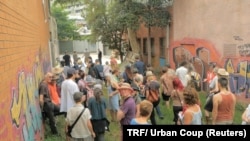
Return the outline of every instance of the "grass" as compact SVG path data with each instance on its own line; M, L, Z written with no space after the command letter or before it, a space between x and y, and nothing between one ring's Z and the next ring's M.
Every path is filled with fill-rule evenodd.
M64 116L58 116L57 119L57 127L59 131L61 136L55 136L51 134L50 135L50 130L48 125L46 122L45 129L45 141L65 141L66 139L64 131L64 125L65 123ZM157 124L164 125L169 125L173 124L172 119L173 121L173 115L172 108L167 109L165 106L163 101L161 99L160 107L163 114L164 115L164 119L160 119L156 113L156 116ZM119 124L114 122L111 122L110 125L110 132L106 132L105 135L105 141L119 141L120 137L119 136L119 130L120 132ZM234 124L241 124L241 116L246 106L240 103L237 103L236 108L236 110L234 120ZM204 116L204 111L203 109L205 101L205 94L204 92L200 92L200 97L202 105L202 110ZM103 91L105 92L105 96L107 96L106 89ZM109 116L109 111L108 114Z

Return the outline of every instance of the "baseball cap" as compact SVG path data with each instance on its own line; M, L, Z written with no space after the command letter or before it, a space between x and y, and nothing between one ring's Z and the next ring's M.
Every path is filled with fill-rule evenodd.
M76 73L76 70L73 68L71 67L67 69L67 73L68 75L72 75Z

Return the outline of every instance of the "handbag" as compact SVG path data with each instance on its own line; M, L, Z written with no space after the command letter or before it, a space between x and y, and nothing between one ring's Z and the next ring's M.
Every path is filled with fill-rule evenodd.
M110 131L109 126L110 122L105 118L104 119L96 120L91 120L91 121L93 128L94 132L98 134L102 134L106 132L104 131Z
M81 116L85 110L87 108L84 108L77 118L72 125L68 125L67 130L67 134L66 132L67 136L72 137L71 134L73 128Z

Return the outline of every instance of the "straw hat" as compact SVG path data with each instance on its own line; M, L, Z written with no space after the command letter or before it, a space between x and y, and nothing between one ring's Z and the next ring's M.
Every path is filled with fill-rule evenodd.
M119 94L128 93L133 93L134 90L132 88L129 83L122 83L120 87L119 86L118 91L121 93Z
M146 77L153 76L154 75L152 71L147 71L146 73Z
M217 75L224 76L229 76L229 73L223 68L219 68L217 73L219 74Z
M58 66L57 66L53 68L52 69L52 73L56 74L60 74L63 70L64 69Z
M80 58L77 62L78 65L82 65L83 63L81 59Z

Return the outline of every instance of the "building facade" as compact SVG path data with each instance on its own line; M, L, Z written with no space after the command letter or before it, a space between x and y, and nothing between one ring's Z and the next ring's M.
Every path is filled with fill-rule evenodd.
M250 27L249 11L250 1L244 0L239 1L231 0L187 0L189 1L181 0L175 0L172 8L173 17L171 25L170 46L169 50L171 55L169 57L172 67L176 68L181 61L188 60L194 64L196 70L198 71L202 78L206 78L206 72L208 68L208 63L212 62L216 64L217 66L225 68L230 74L230 87L233 92L246 98L249 98L250 94L249 83L250 85L250 63L249 65L250 57L249 43Z
M0 74L1 78L0 93L0 103L1 107L0 114L0 141L28 141L35 140L37 141L44 140L44 134L41 117L41 112L39 104L38 90L38 86L43 77L45 72L51 70L50 50L49 17L49 9L48 0L20 0L16 1L2 0L0 2Z
M195 68L202 78L206 78L206 72L208 69L208 64L211 62L215 64L219 67L225 68L230 74L230 87L233 92L246 98L250 98L250 46L248 38L250 34L250 20L248 17L250 1L244 0L239 1L231 0L174 0L172 7L167 8L171 14L171 20L168 29L151 29L151 48L152 64L154 68L165 65L164 63L169 62L172 68L177 68L182 61L187 60L194 65ZM147 34L148 29L142 26L137 34L138 41L140 45L140 50L143 55L143 60L147 63L147 55L151 54L146 52L146 46ZM203 82L200 83L204 86Z

